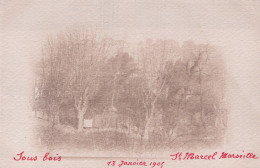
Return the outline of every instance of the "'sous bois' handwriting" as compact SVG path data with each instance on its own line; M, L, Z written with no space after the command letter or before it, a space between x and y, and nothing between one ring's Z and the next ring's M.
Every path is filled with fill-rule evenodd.
M24 155L24 151L20 152L22 153L18 153L16 157L14 157L12 158L16 161L26 161L24 160L31 161L37 161L38 157L37 155L35 156L26 156ZM57 153L56 156L50 156L48 151L44 156L42 160L43 161L61 161L61 156L57 156L59 155Z

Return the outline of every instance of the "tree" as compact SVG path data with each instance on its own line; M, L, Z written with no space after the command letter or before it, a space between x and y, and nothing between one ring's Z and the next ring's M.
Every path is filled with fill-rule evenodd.
M138 105L138 95L136 91L138 87L139 83L135 82L138 80L138 70L135 63L133 58L127 53L123 53L119 52L114 56L108 59L105 63L103 67L101 67L101 73L100 84L97 92L93 100L93 105L95 108L99 108L99 111L108 111L105 109L112 109L116 110L119 115L124 118L130 117L133 118L137 118L133 114L129 114L129 110L132 113L137 113L138 109L136 109ZM132 110L135 109L136 111Z
M44 91L47 91L46 101L49 107L59 107L65 100L63 99L73 99L78 121L78 130L80 133L83 129L83 119L85 114L89 107L89 102L94 95L98 87L99 83L100 68L106 56L106 51L110 46L109 41L103 40L98 41L96 36L87 32L73 31L67 33L61 34L55 38L51 38L44 47L43 69L44 72L42 78L44 82ZM60 110L56 109L50 110L56 113Z
M156 105L158 104L158 100L164 90L165 84L166 82L165 69L167 61L172 60L176 57L176 53L170 49L177 47L170 41L158 41L154 43L150 40L147 40L145 46L140 49L141 51L140 57L141 63L141 70L144 77L143 94L143 104L145 111L145 117L144 139L146 142L149 138L149 133L152 126L152 121L155 114L158 108L156 110Z

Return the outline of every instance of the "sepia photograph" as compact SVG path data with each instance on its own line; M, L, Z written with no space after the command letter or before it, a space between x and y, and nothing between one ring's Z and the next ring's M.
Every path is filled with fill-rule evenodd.
M197 0L193 1L165 0L156 1L106 0L69 0L61 1L15 0L0 2L0 13L1 76L0 94L1 98L0 139L0 167L19 167L104 168L126 168L217 167L256 168L260 166L260 138L259 134L260 124L260 87L260 62L260 0L218 1Z
M150 152L170 151L177 148L207 148L222 144L227 124L228 109L225 94L226 78L225 65L221 55L215 47L208 44L196 44L191 41L186 41L181 45L174 41L162 39L154 41L149 38L130 47L126 41L100 37L94 32L74 30L48 38L42 47L42 55L34 66L35 76L33 88L32 107L35 114L35 132L39 145L53 149L65 149L79 151L87 151L91 150L102 151L118 151L128 154L139 154Z

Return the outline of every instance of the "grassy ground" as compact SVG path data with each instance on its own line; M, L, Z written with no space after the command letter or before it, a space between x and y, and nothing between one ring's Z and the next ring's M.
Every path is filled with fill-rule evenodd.
M35 133L38 145L41 148L73 154L78 153L84 155L111 155L111 153L116 154L129 156L130 155L140 155L151 152L154 153L158 153L162 152L167 153L178 150L185 149L192 149L207 148L211 147L218 146L219 140L200 137L193 135L184 135L176 137L172 139L166 139L159 135L154 134L149 142L145 142L139 137L134 137L129 135L129 134L111 130L105 131L85 131L82 133L77 132L74 128L68 126L62 125L50 126L46 121L39 119L34 119L38 121L35 127Z

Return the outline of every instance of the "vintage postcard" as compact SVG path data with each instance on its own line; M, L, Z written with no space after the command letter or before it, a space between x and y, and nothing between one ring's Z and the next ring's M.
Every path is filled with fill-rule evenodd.
M0 32L1 61L0 78L1 113L0 118L0 168L7 168L128 168L241 168L256 168L260 167L260 25L260 0L215 1L199 0L192 1L170 0L67 0L60 1L40 0L16 0L8 1L2 0L0 4L1 9Z

